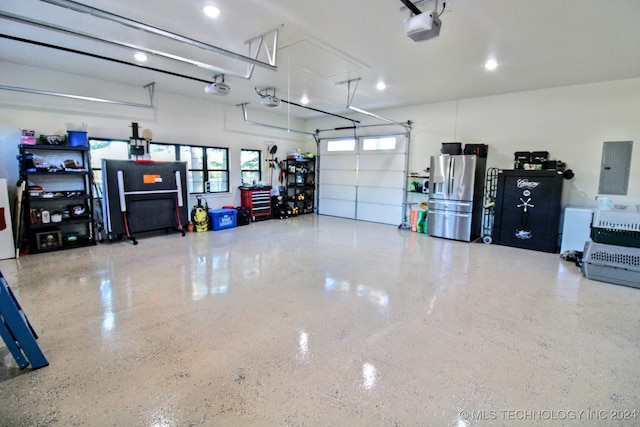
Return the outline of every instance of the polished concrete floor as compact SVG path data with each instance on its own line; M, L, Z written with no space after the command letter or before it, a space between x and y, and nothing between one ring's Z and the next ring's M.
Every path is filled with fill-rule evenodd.
M493 245L442 240L383 225L312 215L285 220L271 220L218 232L141 236L137 246L124 242L0 261L0 268L40 337L38 341L50 363L46 368L19 370L8 350L0 344L0 425L121 426L353 426L640 425L640 290L585 279L578 268L557 255Z

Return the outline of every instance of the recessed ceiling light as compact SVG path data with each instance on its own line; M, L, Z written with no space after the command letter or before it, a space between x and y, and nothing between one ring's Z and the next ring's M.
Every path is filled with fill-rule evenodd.
M303 105L305 105L309 103L309 100L307 96L306 95L302 97L300 101Z
M496 60L494 59L488 59L485 64L485 68L488 70L495 70L498 66L498 64Z
M377 89L380 90L380 91L385 89L386 88L386 84L382 81L379 81L376 86Z
M141 52L137 52L134 56L135 59L140 62L145 62L148 58L146 54Z
M203 12L209 17L213 18L217 18L220 14L221 13L220 9L215 6L211 5L205 5L203 8Z

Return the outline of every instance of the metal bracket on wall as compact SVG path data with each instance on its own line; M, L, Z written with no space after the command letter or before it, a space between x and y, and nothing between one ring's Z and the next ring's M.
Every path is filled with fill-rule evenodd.
M316 134L312 132L305 131L287 128L288 127L283 127L272 125L265 123L257 122L248 120L248 114L245 106L250 103L244 103L236 105L242 108L243 116L243 120L245 124L249 124L261 126L284 131L298 133L313 136L317 143L318 140Z
M347 84L347 108L351 110L392 124L404 127L408 132L411 128L411 124L409 121L404 123L399 122L383 117L362 109L353 106L352 102L360 80L362 78L356 78L336 83L336 85ZM352 83L353 84L353 91L352 88Z
M155 81L142 87L148 90L150 100L150 104L145 104L123 101L107 99L77 95L43 90L10 86L0 85L0 90L4 90L35 94L53 96L96 102L127 106L139 108L149 108L154 109Z
M252 59L257 60L262 46L264 46L269 65L276 67L276 59L278 44L278 35L279 29L285 25L281 24L256 36L244 42L248 45L250 54ZM245 78L250 81L255 67L255 63L249 63L247 66L247 72ZM271 35L273 36L271 51L268 45L264 44L265 38Z

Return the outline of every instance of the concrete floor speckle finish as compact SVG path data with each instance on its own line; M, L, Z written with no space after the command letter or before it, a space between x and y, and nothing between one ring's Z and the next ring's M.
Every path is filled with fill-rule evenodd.
M36 425L131 426L253 425L263 426L353 426L640 425L640 290L585 279L575 265L561 260L558 255L498 246L436 239L390 226L312 215L285 220L271 220L218 232L141 236L137 246L124 242L0 261L0 268L40 337L38 341L51 365L41 369L20 371L5 346L0 344L0 426Z

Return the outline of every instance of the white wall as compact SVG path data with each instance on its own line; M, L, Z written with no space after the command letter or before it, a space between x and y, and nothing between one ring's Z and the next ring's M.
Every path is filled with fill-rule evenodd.
M155 95L157 108L149 109L100 103L42 95L0 90L0 178L6 178L10 185L12 201L15 191L11 187L18 179L17 146L20 142L20 128L34 129L37 134L58 134L66 131L67 124L87 124L89 137L123 139L131 137L131 122L138 122L140 127L152 129L155 142L179 143L204 146L229 147L231 194L207 196L209 208L218 208L225 205L239 206L240 202L238 187L241 183L240 162L240 149L263 149L263 160L268 158L266 140L279 146L275 157L284 158L288 150L316 151L315 141L312 137L244 123L241 108L233 106L225 106L212 99L193 99L165 92L158 86ZM42 70L10 63L0 62L1 85L30 88L145 104L149 104L148 92L142 86L136 87L107 83L70 74ZM287 127L287 118L270 114L249 105L249 120ZM304 123L291 119L290 128L303 129ZM270 172L263 162L263 179L269 183ZM277 185L277 175L274 175L274 185Z
M575 173L575 178L565 182L564 205L595 206L603 141L634 140L629 191L630 204L640 203L640 78L532 91L417 106L385 111L375 111L379 115L401 122L412 120L410 171L420 171L428 166L430 156L439 153L441 142L489 143L488 167L512 168L514 151L549 151L552 157L564 161ZM315 152L315 143L312 137L243 123L240 107L220 105L215 99L192 99L168 93L156 87L156 109L134 108L0 90L0 177L11 183L18 180L16 155L20 128L34 129L39 133L52 134L64 129L67 123L87 123L90 137L129 138L131 121L154 131L154 141L230 147L231 195L210 197L209 207L240 204L237 188L240 183L239 156L241 148L266 150L265 141L274 141L278 146L278 156L283 158L288 150L296 148ZM144 88L110 84L69 74L46 71L0 61L2 84L143 103L149 103ZM305 122L271 114L250 105L248 120L311 131L350 125L345 121L329 116ZM358 130L358 135L400 132L401 128L381 126ZM353 116L364 124L383 124L379 120L358 114ZM339 132L325 132L320 137L336 136ZM352 136L353 132L343 132L342 136ZM268 180L268 169L263 174ZM616 201L625 198L611 197Z
M488 167L513 169L513 153L517 151L548 151L553 158L564 161L575 173L575 178L565 182L563 204L575 206L594 206L598 188L603 141L634 141L628 197L612 196L613 201L633 205L640 203L640 79L624 80L499 95L375 112L380 116L402 122L412 120L410 171L419 171L428 167L430 156L439 153L442 142L484 143L489 145ZM325 129L345 125L329 119L318 119L308 122L308 129ZM351 117L370 124L383 122L361 115ZM328 134L321 133L320 137L335 136L336 132ZM370 134L375 128L361 130Z

